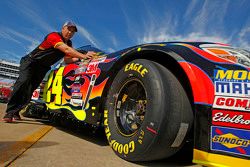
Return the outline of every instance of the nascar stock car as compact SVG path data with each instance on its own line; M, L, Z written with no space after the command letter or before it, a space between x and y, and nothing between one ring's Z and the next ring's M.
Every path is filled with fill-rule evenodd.
M107 139L111 147L118 156L129 161L148 161L168 157L176 153L184 144L187 140L194 139L193 154L193 163L215 166L219 165L234 166L241 164L250 166L249 158L250 152L250 52L243 49L235 48L225 44L205 42L165 42L161 43L144 44L132 47L113 53L107 54L97 48L86 46L77 49L81 52L94 51L98 54L90 61L78 62L71 64L62 63L56 68L50 71L43 89L38 91L29 110L34 110L43 103L43 112L56 113L63 119L70 118L82 123L104 127ZM40 99L38 96L40 91Z
M5 86L0 84L0 102L5 103L7 103L9 100L11 93L13 89L12 86Z

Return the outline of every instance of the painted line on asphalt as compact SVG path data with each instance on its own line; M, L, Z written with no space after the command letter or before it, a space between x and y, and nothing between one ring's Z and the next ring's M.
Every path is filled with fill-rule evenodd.
M44 136L51 130L53 129L53 127L48 125L43 126L43 127L19 141L18 141L11 145L1 150L0 151L0 166L7 166L9 165L25 152L27 150Z

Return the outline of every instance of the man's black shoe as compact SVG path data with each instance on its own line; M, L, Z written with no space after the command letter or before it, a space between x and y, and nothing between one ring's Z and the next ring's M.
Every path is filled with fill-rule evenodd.
M8 123L12 122L13 120L13 114L7 113L3 118L2 120Z
M17 113L13 115L13 121L17 121L21 120L21 118L19 114L20 113Z

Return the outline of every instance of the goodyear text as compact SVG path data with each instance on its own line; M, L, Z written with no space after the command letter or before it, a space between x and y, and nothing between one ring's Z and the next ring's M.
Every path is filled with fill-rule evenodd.
M132 152L134 152L135 148L135 143L134 141L130 141L129 143L122 144L117 141L112 139L111 137L111 133L108 125L108 112L106 109L104 112L104 119L105 119L104 121L105 131L107 139L110 145L113 149L115 151L119 153L120 154L124 154L126 155Z

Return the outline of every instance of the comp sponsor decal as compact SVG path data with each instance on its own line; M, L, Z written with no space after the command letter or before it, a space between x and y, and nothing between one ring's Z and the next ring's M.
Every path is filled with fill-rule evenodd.
M224 109L238 110L245 111L250 111L250 99L247 97L241 98L243 97L233 97L229 96L231 97L220 96L216 96L214 100L213 107L213 108Z
M228 128L215 126L211 126L211 137L210 146L211 150L218 151L235 154L244 156L249 157L250 155L250 139L249 141L250 131L248 130L241 130L232 128Z
M231 127L239 128L243 129L247 129L250 130L250 114L245 112L232 111L220 110L213 110L212 113L212 124L215 125Z

